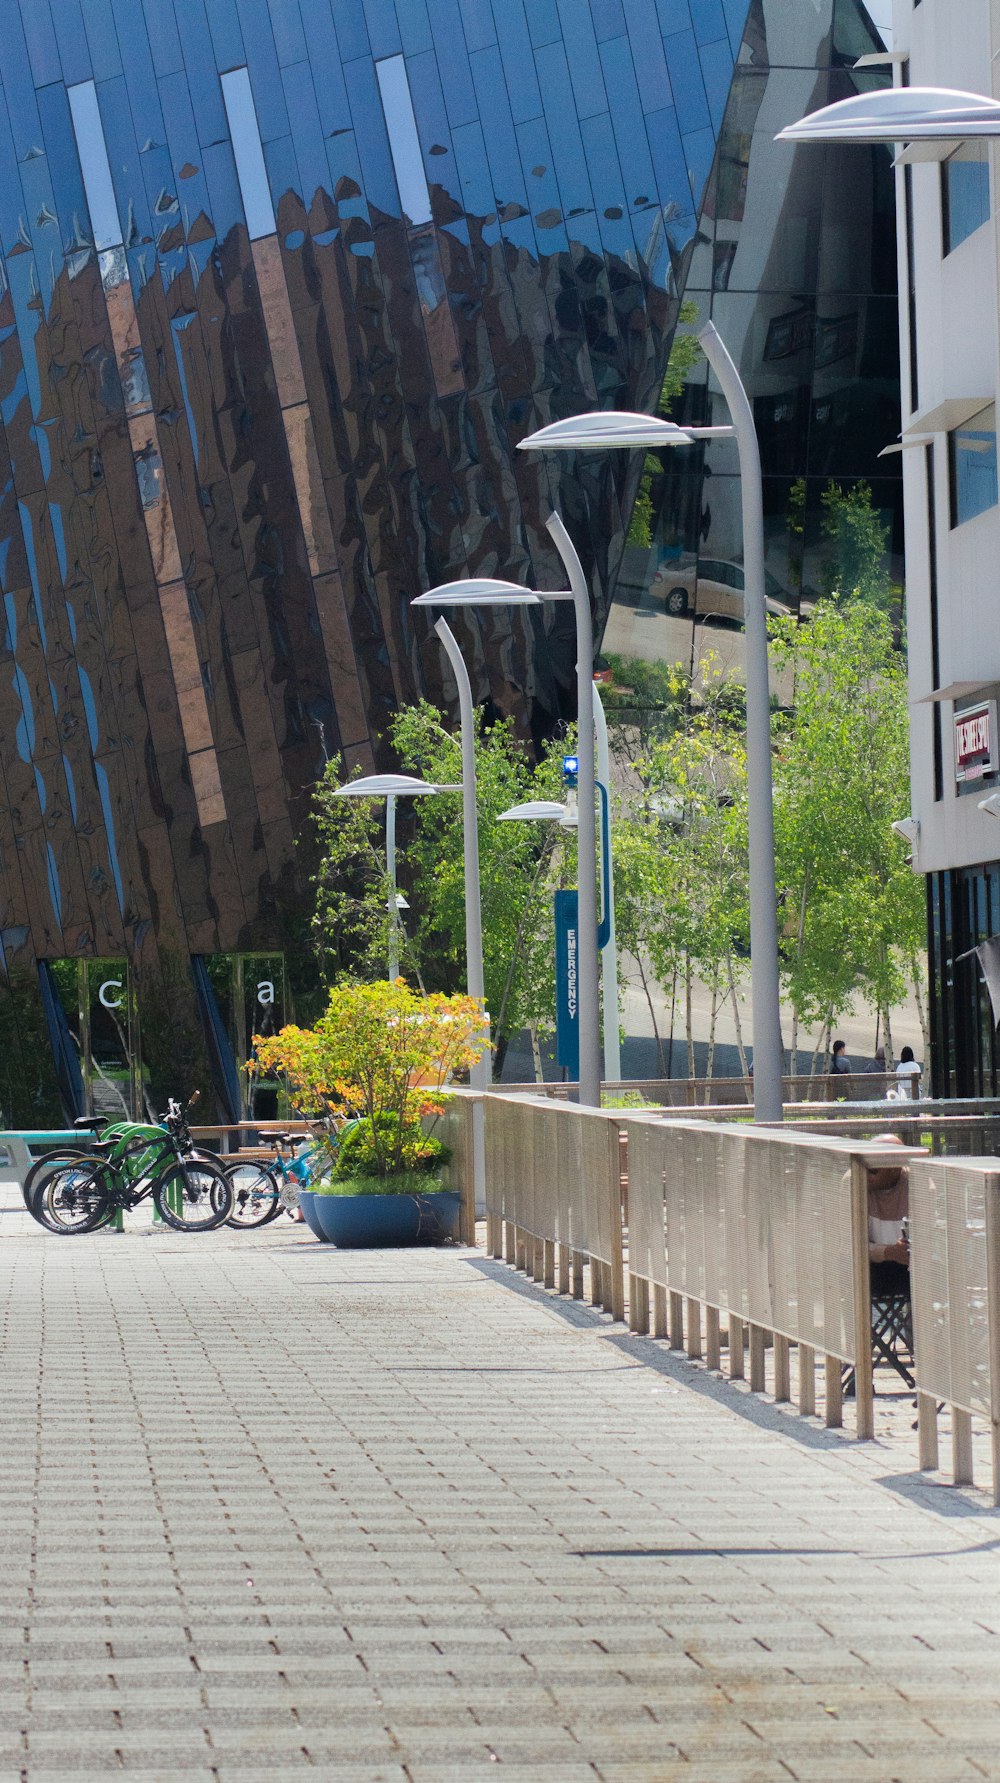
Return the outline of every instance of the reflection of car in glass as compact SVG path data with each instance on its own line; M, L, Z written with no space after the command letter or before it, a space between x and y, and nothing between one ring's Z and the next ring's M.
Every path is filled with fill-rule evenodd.
M693 611L697 617L721 617L742 621L744 617L744 566L732 562L702 558L696 563L665 563L656 571L650 592L663 596L667 613L680 616ZM767 613L778 616L794 611L786 592L769 572L765 576Z

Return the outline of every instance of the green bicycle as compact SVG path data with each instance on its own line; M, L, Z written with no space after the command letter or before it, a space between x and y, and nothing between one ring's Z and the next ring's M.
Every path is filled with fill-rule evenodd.
M48 1230L63 1235L92 1232L107 1224L119 1211L128 1211L150 1196L163 1222L180 1231L208 1231L224 1224L233 1207L233 1187L220 1161L211 1154L194 1150L186 1118L178 1103L171 1101L161 1126L124 1122L107 1131L89 1152L46 1159L31 1174L24 1196L34 1219Z

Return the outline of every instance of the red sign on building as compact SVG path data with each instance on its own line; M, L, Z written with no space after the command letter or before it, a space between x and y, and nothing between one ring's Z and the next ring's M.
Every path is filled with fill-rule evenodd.
M996 752L997 736L997 704L995 700L986 700L955 714L955 769L957 782L981 779L985 774L996 772L998 764Z

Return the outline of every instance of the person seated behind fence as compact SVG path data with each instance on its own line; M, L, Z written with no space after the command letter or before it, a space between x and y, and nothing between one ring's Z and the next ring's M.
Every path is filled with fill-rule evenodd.
M899 1062L896 1068L896 1076L912 1093L915 1087L912 1080L921 1078L921 1065L915 1060L913 1049L907 1045L902 1048Z
M832 1056L830 1070L832 1074L842 1074L847 1075L852 1074L853 1070L852 1064L846 1054L846 1043L839 1039L833 1042Z
M908 1170L904 1164L868 1170L868 1232L872 1295L910 1295L909 1245L905 1235L908 1212ZM872 1142L881 1146L903 1145L898 1134L881 1134Z

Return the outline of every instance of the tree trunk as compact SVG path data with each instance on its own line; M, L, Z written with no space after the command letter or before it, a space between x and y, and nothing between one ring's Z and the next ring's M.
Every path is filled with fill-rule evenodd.
M820 1069L819 1061L821 1056L825 1059L829 1051L830 1042L832 1031L832 1021L828 1018L821 1027L820 1038L813 1053L810 1072L810 1077L814 1078L818 1073Z
M925 1068L929 1065L930 1047L929 1017L927 1004L923 992L923 980L919 960L914 959L911 966L911 977L921 1030Z
M648 981L641 957L636 955L642 986L651 1018L659 1063L662 1074L665 1078L669 1075L664 1054L662 1043Z
M804 947L804 932L806 916L809 875L807 869L804 875L800 906L797 939L797 958L800 966ZM794 1079L798 1074L798 1046L799 1014L797 1005L793 1003L793 1020L791 1053L789 1062L790 1074Z
M891 1012L887 1006L882 1011L883 1038L885 1051L885 1065L887 1073L893 1073L895 1066L891 1026Z
M742 1075L745 1082L748 1078L749 1073L743 1038L742 1021L737 994L733 969L731 951L727 949L727 966L730 995L733 1010L736 1033L736 1040Z
M541 1084L544 1080L541 1057L538 1039L537 1021L533 1020L529 1022L529 1030L531 1045L533 1065L536 1083Z
M693 968L690 954L685 955L685 1027L688 1056L688 1075L690 1080L695 1080L696 1074L693 1028L692 989Z
M711 1094L709 1086L713 1074L718 1001L718 985L717 974L713 982L709 1037L707 1051L705 1072L706 1084L705 1103L709 1103Z

